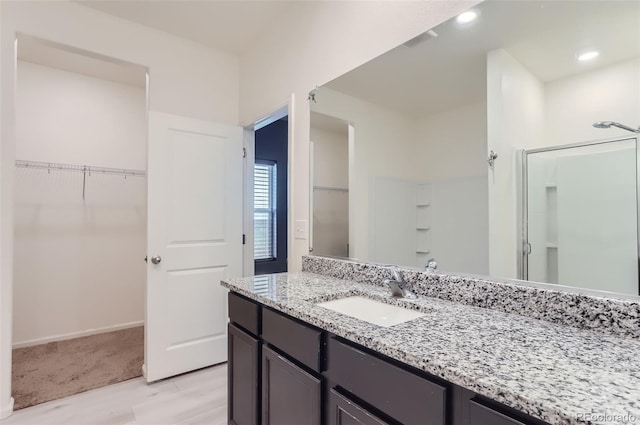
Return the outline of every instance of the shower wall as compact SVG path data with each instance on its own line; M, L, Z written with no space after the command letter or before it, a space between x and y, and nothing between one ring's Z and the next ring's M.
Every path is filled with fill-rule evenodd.
M528 280L539 281L637 295L638 283L636 154L636 140L628 139L609 143L527 154L528 198L526 223L531 252L528 256Z
M317 94L317 103L312 106L314 112L327 114L352 123L355 133L354 152L349 171L353 177L353 184L349 188L351 226L354 237L350 247L350 256L373 261L423 267L434 256L443 270L484 274L488 271L487 188L487 166L484 160L486 145L486 104L480 101L458 106L454 109L419 117L405 115L323 87ZM314 216L319 213L315 199L323 195L314 193ZM420 187L427 188L428 197L420 197ZM314 235L314 254L319 243ZM338 202L339 194L333 194L334 200ZM314 164L321 162L316 157Z

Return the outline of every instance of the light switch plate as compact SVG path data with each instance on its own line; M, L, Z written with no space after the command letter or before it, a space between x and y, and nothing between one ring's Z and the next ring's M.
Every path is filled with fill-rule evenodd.
M300 239L304 240L308 239L308 220L296 220L295 223L295 239Z

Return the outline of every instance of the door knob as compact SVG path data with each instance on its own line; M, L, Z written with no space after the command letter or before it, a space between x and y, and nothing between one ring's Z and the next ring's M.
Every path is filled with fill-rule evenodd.
M161 261L162 260L160 256L155 256L151 257L151 262L154 264L159 264Z

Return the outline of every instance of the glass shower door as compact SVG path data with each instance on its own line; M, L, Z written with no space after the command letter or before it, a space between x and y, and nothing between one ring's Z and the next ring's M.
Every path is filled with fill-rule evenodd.
M638 212L637 141L635 137L608 142L525 151L525 246L525 279L635 295L639 295L638 266Z

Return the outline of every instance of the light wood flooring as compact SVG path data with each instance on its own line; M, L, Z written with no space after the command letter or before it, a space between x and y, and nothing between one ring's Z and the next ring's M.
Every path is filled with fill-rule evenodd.
M11 417L0 421L0 425L156 425L222 425L227 423L227 364L222 364L147 385L143 378L137 378L16 411Z

